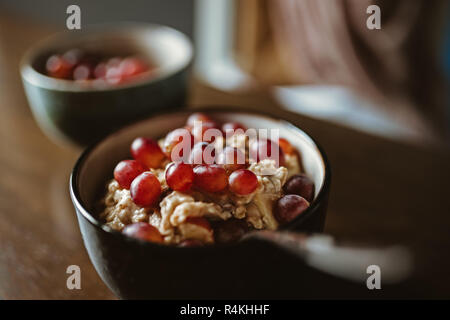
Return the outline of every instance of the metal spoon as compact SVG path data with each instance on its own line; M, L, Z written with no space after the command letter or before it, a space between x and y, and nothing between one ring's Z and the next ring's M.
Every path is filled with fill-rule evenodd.
M302 259L307 264L312 267L332 275L357 282L366 281L370 273L378 267L382 277L383 283L392 284L400 282L406 279L412 273L413 260L410 252L406 247L396 245L382 248L378 247L338 246L332 236L328 235L318 234L309 235L300 233L263 230L249 233L242 239L256 239L272 243L294 254ZM370 265L375 267L368 268Z

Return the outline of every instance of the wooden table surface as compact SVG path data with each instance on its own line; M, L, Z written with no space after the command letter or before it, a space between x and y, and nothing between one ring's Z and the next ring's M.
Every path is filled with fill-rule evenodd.
M84 247L68 192L68 181L70 172L79 152L55 145L39 129L33 119L24 95L18 70L19 60L26 47L54 30L14 17L0 16L0 23L0 172L0 299L111 299L115 298L102 282L90 262ZM341 239L374 243L405 243L413 249L416 256L417 270L414 280L423 297L450 297L450 150L421 147L399 143L357 132L347 128L281 111L275 101L265 92L234 94L219 92L193 81L190 102L190 106L219 105L241 106L274 111L281 117L287 117L317 138L327 152L332 168L333 176L326 231ZM66 286L66 268L70 265L80 265L82 276L82 290L68 290Z

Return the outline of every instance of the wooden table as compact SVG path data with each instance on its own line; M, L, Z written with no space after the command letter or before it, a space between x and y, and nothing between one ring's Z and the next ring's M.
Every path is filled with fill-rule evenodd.
M0 110L0 223L0 299L111 299L115 298L101 281L90 262L83 245L68 191L69 174L80 151L61 148L47 139L34 122L24 95L18 70L19 59L26 48L52 30L17 18L3 16L0 20ZM325 122L311 119L280 110L278 105L265 91L232 95L208 88L197 81L193 81L190 106L219 105L243 106L272 111L296 123L317 138L327 152L332 167L333 177L326 231L342 239L375 243L405 243L412 247L416 255L417 271L414 280L420 290L414 294L426 297L450 297L450 151L403 144L375 137ZM82 276L82 290L68 290L66 286L66 268L70 265L80 265Z

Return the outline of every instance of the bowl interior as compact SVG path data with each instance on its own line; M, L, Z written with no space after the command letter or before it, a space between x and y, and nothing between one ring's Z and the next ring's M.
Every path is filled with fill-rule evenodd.
M75 48L107 57L136 55L146 59L154 65L155 69L151 71L151 79L163 78L186 67L192 59L193 51L190 40L183 34L169 27L150 24L133 24L125 23L112 26L94 26L77 33L65 32L52 36L39 43L26 54L22 64L23 72L29 81L38 82L37 85L62 87L66 90L89 89L86 83L52 78L45 75L45 64L49 56L56 53L62 53ZM143 74L140 78L146 81L148 74Z
M81 203L86 211L92 213L105 189L106 182L112 178L112 173L115 166L119 161L131 158L129 150L130 145L134 138L141 136L160 138L171 130L184 125L190 112L179 112L155 116L127 127L109 136L94 147L80 160L76 187L80 197ZM212 117L219 121L237 121L249 128L262 129L279 129L279 135L289 140L292 145L300 152L302 165L306 173L315 182L315 196L316 198L324 183L326 166L319 149L311 138L298 128L286 122L255 114L228 112L212 112ZM96 219L95 213L90 217Z

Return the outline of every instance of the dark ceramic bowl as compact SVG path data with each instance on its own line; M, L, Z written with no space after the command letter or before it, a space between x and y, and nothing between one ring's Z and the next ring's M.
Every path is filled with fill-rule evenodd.
M156 299L161 298L287 298L298 297L306 292L298 289L304 286L306 276L311 276L311 272L302 272L307 267L294 257L272 245L256 240L248 240L232 244L193 248L180 248L144 242L126 237L119 232L112 230L99 220L95 207L105 189L106 182L111 179L114 167L118 161L129 158L129 145L136 136L145 136L157 138L164 136L169 130L183 126L189 114L188 112L177 112L155 116L129 126L110 135L84 152L75 165L70 182L70 191L78 219L85 246L98 273L111 290L120 298ZM330 182L330 170L325 154L315 142L303 131L287 122L258 114L239 112L213 111L213 118L222 121L238 121L250 128L280 129L280 136L288 139L301 153L303 166L305 170L315 182L316 190L315 198L308 209L302 215L281 229L296 230L306 232L321 232L324 226Z
M156 111L182 107L186 102L188 69L193 56L192 44L185 35L171 28L158 25L125 23L117 25L107 25L92 27L79 32L63 32L42 41L28 51L23 58L21 64L21 75L28 100L36 120L44 132L53 140L84 145L88 144L126 124L146 117ZM77 48L110 56L138 55L148 59L158 67L149 73L141 75L132 81L119 85L103 87L94 86L90 83L86 83L54 78L45 75L45 64L48 57L56 53L61 53L73 48Z

